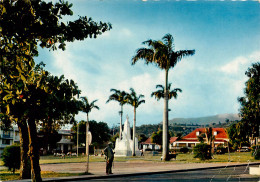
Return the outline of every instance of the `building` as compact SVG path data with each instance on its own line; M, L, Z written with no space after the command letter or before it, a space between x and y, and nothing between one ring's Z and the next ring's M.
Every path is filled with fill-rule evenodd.
M141 143L141 149L145 150L144 151L148 149L155 150L159 150L160 149L160 145L156 144L151 142L151 137L149 137L146 141Z
M205 134L206 130L206 128L198 128L196 129L187 135L183 137L179 140L176 140L171 143L171 148L174 149L179 149L183 147L187 147L190 149L192 149L196 144L200 143L198 139L198 136L202 135L200 134ZM217 147L217 145L221 144L225 145L229 141L228 136L224 128L212 128L212 134L213 134L215 138L214 142L214 146Z
M177 141L178 137L171 137L170 140L169 149L174 149L174 148L173 144Z
M61 135L61 139L58 143L57 141L57 146L56 150L61 152L68 153L66 152L71 152L73 148L75 145L73 141L72 142L73 136L71 130L60 130L59 129L58 134Z
M17 126L15 125L11 128L13 129L6 130L2 130L0 127L0 158L2 154L4 149L4 148L15 143L19 144L20 142L19 130ZM72 138L73 138L71 130L67 130L63 129L58 131L58 134L61 135L61 139L57 144L56 150L62 152L62 151L65 152L72 151L73 147L75 147L75 145L73 141L72 143ZM39 135L38 137L40 137Z
M13 126L12 129L6 130L4 130L0 129L0 156L1 156L5 147L11 145L15 143L18 143L19 144L20 139L18 127L17 126Z

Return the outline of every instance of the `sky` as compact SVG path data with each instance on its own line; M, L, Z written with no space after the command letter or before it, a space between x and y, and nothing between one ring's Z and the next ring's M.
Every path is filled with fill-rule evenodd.
M51 51L40 48L39 56L35 59L37 63L43 61L46 65L46 69L54 75L63 75L68 79L73 79L82 91L81 96L87 96L90 101L97 100L96 104L101 109L92 111L89 116L91 120L107 122L110 127L119 125L120 119L119 113L120 109L118 102L113 101L106 103L111 93L110 88L122 90L129 92L129 88L134 88L137 94L144 94L145 104L140 105L137 109L137 126L144 124L157 124L163 120L163 100L159 101L151 97L151 93L156 90L156 84L164 84L164 71L153 65L145 65L143 60L139 60L135 65L131 66L131 60L137 49L146 46L141 43L149 39L160 40L165 34L170 33L174 39L175 50L184 50L195 49L195 55L183 58L169 73L169 82L172 83L172 88L181 88L183 92L178 94L178 98L169 101L169 119L180 118L200 117L228 113L238 113L239 105L237 98L244 95L243 91L247 78L244 73L252 64L260 60L260 1L193 1L151 0L72 0L73 5L72 9L75 14L71 17L67 17L66 20L77 20L78 15L90 17L95 21L110 22L113 28L94 39L87 39L67 44L66 51ZM133 120L133 108L129 105L125 105L123 118L124 122L128 114L131 125ZM77 121L86 120L86 113L79 113L76 117Z

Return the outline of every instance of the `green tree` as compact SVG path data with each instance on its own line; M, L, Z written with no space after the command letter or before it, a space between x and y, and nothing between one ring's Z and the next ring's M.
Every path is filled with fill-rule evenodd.
M122 125L123 109L123 104L124 106L127 102L127 97L128 93L124 91L122 91L115 89L111 89L110 91L114 93L110 95L109 98L106 103L110 102L111 101L117 101L119 104L121 108L121 111L119 112L120 116L120 131L119 135L120 141L122 137Z
M19 108L19 112L23 113L23 117L27 118L29 142L30 146L29 149L29 153L32 171L32 177L39 178L41 177L37 175L35 171L40 171L39 160L39 143L37 140L37 133L36 124L40 125L43 129L56 127L61 124L68 123L79 108L78 105L78 101L74 98L79 92L79 91L75 83L71 80L65 80L63 76L61 80L54 84L52 81L53 78L59 79L56 77L49 76L46 72L42 76L43 70L38 71L36 70L34 75L38 75L39 81L31 80L27 86L28 90L23 92L23 98L25 101L21 102L17 102L13 105L10 105L11 112L14 116L17 114L14 108Z
M14 105L15 103L24 101L22 92L27 90L33 79L35 84L36 80L33 74L34 62L33 57L38 55L38 45L54 50L58 48L64 50L66 41L72 42L76 40L82 40L89 37L95 37L112 28L111 25L106 23L96 23L90 18L80 16L78 20L65 23L62 21L62 17L74 14L71 10L72 4L68 4L68 2L61 1L54 4L51 2L46 3L46 2L39 0L32 1L19 0L15 1L0 1L0 21L1 27L0 31L1 41L0 57L1 67L1 83L3 84L0 91L4 95L0 98L5 102L1 102L1 111L0 116L5 125L12 120L21 122L25 122L27 119L22 119L10 114L10 105ZM37 152L34 147L36 142L36 128L34 123L36 118L32 117L27 120L29 125L28 128L32 135L31 137L29 132L29 142L34 143L30 145L31 157L34 162L32 164L32 174L33 181L41 181L40 168L38 162ZM18 131L23 131L20 127ZM19 135L23 137L26 135ZM19 143L25 143L23 141Z
M212 158L210 152L211 148L210 145L209 145L205 143L201 143L197 144L196 146L194 146L193 150L194 154L194 158L199 158L201 160L205 160L210 159Z
M245 84L245 91L244 89L245 96L243 97L238 98L238 102L239 101L241 105L240 110L241 121L244 123L248 124L248 126L250 129L250 133L252 137L252 139L255 139L255 144L257 144L258 139L259 135L259 131L260 111L260 62L259 62L252 64L252 67L249 67L247 71L245 73L248 78L248 79Z
M162 130L160 130L158 131L153 133L151 137L152 144L153 143L155 143L161 146L162 144L162 134L163 134Z
M211 157L214 152L214 147L215 135L214 137L212 127L208 127L210 128L205 128L206 131L205 132L206 142L208 146L209 144L210 148L210 156L211 154Z
M156 85L156 87L158 90L154 92L152 92L151 97L155 97L158 100L162 99L163 97L164 99L165 91L165 87L162 85ZM172 90L170 90L171 88L171 83L169 83L168 86L168 100L172 99L173 98L177 99L178 93L178 92L182 92L183 91L179 88L176 88ZM169 141L169 138L168 139Z
M81 103L81 111L85 112L87 115L86 130L86 155L88 155L87 168L86 172L88 173L89 157L89 143L87 141L89 141L88 136L89 136L88 134L90 125L89 127L89 114L94 108L99 110L99 107L95 105L95 102L97 102L97 100L95 100L91 102L90 103L87 97L81 97L82 102Z
M152 92L151 97L155 97L157 100L161 100L159 99L164 98L164 91L165 93L164 86L162 85L156 85L156 88L160 88L157 90L158 91ZM183 91L179 88L176 88L172 90L171 89L171 85L173 84L169 83L168 86L168 98L169 100L173 98L176 99L177 99L178 93L178 92L182 92Z
M248 145L249 143L249 137L250 129L248 127L247 123L240 121L241 122L231 124L227 129L227 133L229 138L229 141L233 149L233 150L237 150L237 149L242 147L242 145Z
M93 109L98 109L99 111L99 107L96 105L94 104L98 101L96 100L95 100L91 102L89 101L87 97L81 97L81 102L82 100L81 105L81 111L86 113L87 115L87 123L89 120L89 114L92 110Z
M197 137L197 138L200 143L204 143L205 133L203 133L198 136Z
M161 130L156 131L158 132L153 132L152 136L151 137L152 142L157 144L161 146L162 146L163 139L162 141L163 133L163 131ZM170 134L168 131L168 135L167 139L168 137L167 145L169 145L170 138Z
M138 139L140 143L145 141L149 138L144 134L140 134L139 137L139 139Z
M4 148L2 156L2 159L4 163L4 166L8 167L8 169L14 173L15 173L15 169L19 169L20 167L20 149L19 145L10 145L12 146L8 146Z
M48 86L49 94L45 94L45 97L41 101L43 115L39 122L37 122L37 125L42 127L40 131L44 134L44 148L47 149L48 144L52 144L49 146L55 146L55 140L53 140L52 136L55 136L62 125L67 124L72 122L75 114L77 114L80 109L80 101L74 98L81 92L76 84L73 80L64 79L66 78L62 75L59 77L48 74L45 85ZM58 137L55 138L58 140Z
M90 122L89 120L89 125L90 131L92 135L92 143L96 143L98 147L99 146L102 146L105 142L109 141L111 137L110 132L110 130L106 122L97 122L93 120L91 120ZM86 142L86 122L82 120L78 123L79 131L79 143L81 144ZM75 124L72 129L76 134L77 129L77 125ZM73 137L74 142L76 142L76 137Z
M168 75L170 68L173 68L183 57L193 55L195 52L195 50L184 50L174 51L173 37L169 34L167 34L162 38L162 42L161 40L151 40L151 39L144 42L142 43L147 45L149 47L147 48L139 48L136 52L132 59L132 64L134 65L138 60L142 59L144 60L146 64L153 63L160 68L160 69L165 70L165 83L164 104L163 125L163 159L164 161L168 159L168 151L169 149L167 136L168 130L168 94L169 90L168 85Z
M152 92L151 97L153 97L154 96L157 100L161 100L159 99L164 98L165 89L163 85L156 85L156 87L158 90L154 92ZM178 92L182 92L183 91L179 88L176 88L172 90L170 90L171 88L171 83L169 83L168 86L168 98L169 100L173 98L176 99L177 99L178 93Z
M134 111L134 115L133 132L133 150L132 154L133 156L137 155L135 153L135 144L136 128L136 109L143 103L145 103L145 100L141 99L144 98L144 95L140 94L142 95L137 95L134 89L132 88L130 88L130 94L127 95L127 103L131 105L132 107L133 105Z

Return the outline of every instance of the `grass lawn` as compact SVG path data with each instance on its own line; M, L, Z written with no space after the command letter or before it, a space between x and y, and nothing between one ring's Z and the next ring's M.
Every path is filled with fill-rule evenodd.
M254 160L250 152L242 152L240 153L236 152L234 153L228 154L218 155L214 155L214 159L203 161L201 161L198 159L193 158L194 155L190 153L186 154L178 154L177 156L177 160L172 160L167 162L176 163L215 163L228 162L228 161L237 163L242 162L255 162L258 160ZM71 163L86 162L86 157L84 156L75 157L75 156L71 157L67 157L64 159L60 157L52 156L41 156L40 160L40 164L55 163ZM115 157L115 161L118 162L160 162L161 160L161 155L156 155L158 156L151 156L119 157ZM9 180L15 180L19 179L19 174L18 170L15 174L13 174L9 171L6 170L8 169L2 169L0 168L0 180L4 181ZM83 173L78 174L72 173L74 174L66 173L57 173L46 171L42 171L42 178L59 177L72 176L79 175L83 175ZM90 156L90 162L105 162L105 158L104 157L96 156ZM4 165L3 164L3 163L0 159L0 167Z
M203 163L207 162L211 163L222 162L229 162L227 161L234 162L248 162L249 160L252 162L256 161L252 157L250 152L244 152L238 153L240 152L236 152L234 153L230 153L230 157L229 154L218 155L214 155L214 159L203 161L201 161L198 159L193 158L194 155L190 153L186 154L178 154L177 156L177 160L172 160L168 162L179 163ZM64 159L60 157L50 156L41 156L40 163L40 164L55 163L69 163L74 162L72 163L79 162L86 162L87 160L88 159L84 156L74 157L67 157ZM141 161L152 162L160 162L161 160L161 155L156 155L158 156L139 156L131 157L133 156L125 157L115 157L115 161L118 162L127 162L125 161L132 162L137 162ZM96 156L90 156L89 161L92 162L105 162L105 161L104 157Z

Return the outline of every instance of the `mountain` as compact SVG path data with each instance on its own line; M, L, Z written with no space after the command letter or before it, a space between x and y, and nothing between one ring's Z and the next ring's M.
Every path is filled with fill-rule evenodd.
M241 119L238 114L232 114L228 113L230 114L221 114L210 116L205 117L189 118L176 118L169 120L169 125L172 125L173 123L184 124L196 124L203 125L215 123L218 124L219 122L223 123L226 122L226 119L230 119L228 120L231 121L240 120Z

